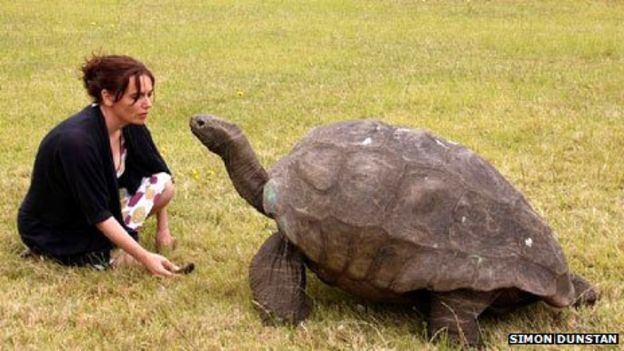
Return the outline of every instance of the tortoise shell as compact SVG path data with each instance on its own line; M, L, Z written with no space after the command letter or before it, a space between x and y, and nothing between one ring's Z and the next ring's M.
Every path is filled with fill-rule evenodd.
M395 127L375 120L360 120L335 123L315 128L269 171L270 181L265 185L263 205L267 213L277 220L278 226L291 242L303 252L313 270L325 281L353 293L374 299L385 299L422 289L446 291L464 288L481 291L515 287L539 296L554 296L571 301L574 291L568 276L568 269L564 255L550 228L515 188L489 163L467 148L424 131Z

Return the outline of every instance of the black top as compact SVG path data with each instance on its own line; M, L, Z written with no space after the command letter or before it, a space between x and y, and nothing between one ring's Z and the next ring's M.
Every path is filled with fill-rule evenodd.
M171 173L154 144L149 131L145 126L129 125L122 129L127 151L126 168L121 178L117 180L106 123L98 105L90 105L75 115L60 123L45 136L38 149L29 190L19 210L18 227L23 242L33 250L54 256L61 256L108 251L114 246L94 225L113 216L123 225L118 188L125 187L131 194L136 192L142 178L160 172ZM125 227L127 231L136 239L136 233Z

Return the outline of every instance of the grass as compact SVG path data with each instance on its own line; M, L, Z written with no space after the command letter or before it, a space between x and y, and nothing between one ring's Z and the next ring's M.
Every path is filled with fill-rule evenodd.
M0 0L0 205L0 349L332 349L453 349L452 345L426 343L424 318L413 310L369 304L326 286L311 276L308 290L316 309L302 328L263 327L251 303L246 271L253 254L275 226L237 196L220 161L201 146L187 128L190 114L212 113L232 120L242 126L267 168L281 157L313 126L344 119L375 117L390 123L425 128L470 147L489 160L524 193L555 230L572 269L599 286L603 299L593 308L556 311L539 304L481 323L485 340L492 349L506 349L508 332L620 332L624 321L623 289L624 273L624 122L624 3L617 1L202 1L15 2ZM17 257L22 247L15 227L16 211L27 189L34 156L41 138L56 124L89 103L79 80L78 67L86 56L96 51L134 55L148 64L157 76L157 99L149 127L176 177L177 195L170 207L172 228L182 245L169 256L176 261L194 261L199 268L192 275L174 280L153 279L138 268L102 273L84 269L64 268L48 262L23 261ZM142 243L152 250L154 225L148 224Z

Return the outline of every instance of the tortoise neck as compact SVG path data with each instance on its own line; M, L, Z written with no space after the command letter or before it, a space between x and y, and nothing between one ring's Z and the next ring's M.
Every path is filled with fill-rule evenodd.
M263 206L263 188L269 178L267 173L258 160L256 155L246 137L240 133L227 142L217 146L214 151L223 159L227 171L239 195L260 212L266 215Z

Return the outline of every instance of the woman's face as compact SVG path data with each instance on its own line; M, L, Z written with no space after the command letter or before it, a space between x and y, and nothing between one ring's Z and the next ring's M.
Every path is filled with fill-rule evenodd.
M106 106L110 108L115 116L124 124L144 125L146 121L150 110L152 106L153 87L151 79L146 74L139 76L141 91L138 90L134 77L130 78L127 88L123 95L116 103L110 94L105 94L103 101Z

